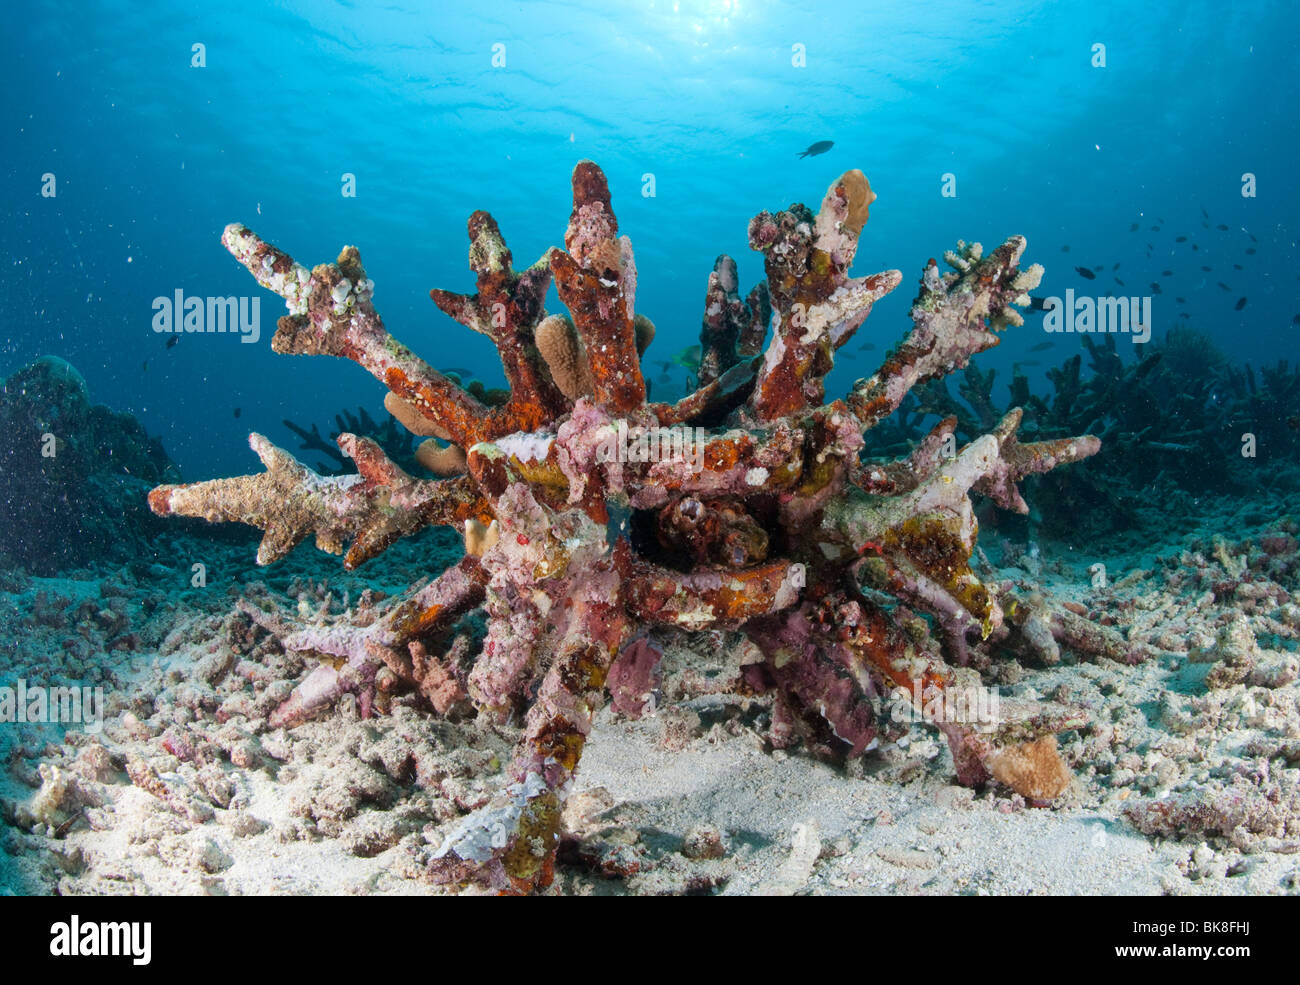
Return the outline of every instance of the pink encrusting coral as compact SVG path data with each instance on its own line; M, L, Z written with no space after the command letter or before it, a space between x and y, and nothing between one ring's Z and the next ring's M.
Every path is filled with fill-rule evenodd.
M434 714L471 703L486 720L524 719L507 790L453 826L431 867L434 878L522 892L547 884L552 876L563 802L608 683L620 711L641 713L654 688L662 627L743 631L762 657L745 672L748 686L773 698L771 741L842 759L873 747L880 699L903 692L949 739L959 780L971 786L996 778L1035 803L1055 799L1070 780L1053 735L1083 724L1079 711L1046 702L979 721L951 713L954 694L976 688L993 647L1053 662L1060 646L1138 659L1119 635L1001 586L983 584L969 566L977 531L971 493L1024 513L1019 480L1098 451L1092 436L1020 445L1014 410L990 433L958 448L947 418L905 460L862 461L863 433L892 412L912 386L958 370L1012 324L1043 271L1018 267L1026 241L1014 236L987 255L974 243L947 254L948 273L929 261L911 315L915 327L872 377L858 382L845 400L824 401L824 381L837 352L903 276L896 270L853 279L848 274L874 194L861 171L848 171L831 185L817 213L799 204L750 222L749 241L765 258L766 281L740 300L734 260L720 256L707 285L699 390L674 403L648 402L639 356L654 331L635 311L636 272L631 242L620 235L604 173L586 160L573 173L574 206L564 244L519 273L492 217L477 211L468 221L476 294L432 293L440 309L496 343L510 387L508 398L489 406L417 357L384 329L356 248L309 272L241 226L228 227L222 241L256 278L290 305L272 342L275 352L347 356L390 388L389 407L411 429L461 448L469 474L443 479L412 478L370 443L345 433L338 440L361 474L322 478L256 434L250 439L269 470L264 474L153 490L154 511L255 524L265 531L259 563L278 559L309 534L352 567L430 523L465 528L467 553L462 561L365 623L310 624L247 607L288 648L322 658L274 717L279 725L299 722L351 691L366 713L396 688L418 691ZM476 608L488 618L481 653L465 654L450 642L456 622ZM542 305L552 276L570 317L548 316Z

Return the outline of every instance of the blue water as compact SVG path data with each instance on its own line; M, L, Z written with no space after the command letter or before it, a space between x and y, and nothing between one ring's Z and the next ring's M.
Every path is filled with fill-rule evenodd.
M1028 258L1048 266L1047 292L1144 293L1157 280L1156 335L1180 321L1206 332L1237 361L1298 360L1296 129L1299 15L1293 3L904 2L799 4L730 0L629 3L157 3L32 3L10 13L0 46L3 79L3 375L47 352L66 357L86 375L94 399L137 414L193 479L256 470L244 439L253 428L296 450L281 418L327 426L343 407L381 408L382 387L350 362L272 354L269 340L283 303L262 291L262 341L248 346L233 336L186 335L170 350L150 327L155 296L251 294L260 290L219 244L222 227L240 220L308 265L333 260L344 243L360 247L387 327L437 366L471 366L490 384L501 379L491 347L434 309L429 287L472 291L463 222L478 207L495 214L521 267L561 240L570 207L569 171L588 157L607 170L622 231L632 236L640 275L637 305L660 329L649 357L663 359L697 341L705 281L718 252L737 257L745 289L761 276L761 259L746 248L746 221L759 210L816 202L839 172L861 166L878 194L854 270L902 269L905 285L878 306L862 331L879 349L835 370L829 392L845 390L908 328L906 313L923 263L963 237L994 245L1013 232L1029 237ZM1031 322L980 363L1005 368L1047 337ZM1079 348L1075 336L1036 357L1047 367ZM834 140L830 153L800 160L796 153L816 140ZM1094 283L1079 279L1075 265L1105 267ZM956 175L957 197L940 196L943 174ZM191 67L193 43L206 45L206 68ZM1241 196L1244 172L1256 175L1258 196ZM57 197L40 196L43 174L55 174ZM357 197L342 197L342 174L356 175ZM1106 67L1091 66L1095 43L1106 45ZM644 174L654 174L656 197L642 197ZM792 66L793 45L804 45L806 66ZM495 44L504 45L505 66L492 66ZM1112 286L1114 262L1127 287Z

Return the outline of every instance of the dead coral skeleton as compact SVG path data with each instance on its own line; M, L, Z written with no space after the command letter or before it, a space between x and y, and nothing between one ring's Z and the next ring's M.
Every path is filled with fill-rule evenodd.
M431 865L436 878L526 892L551 881L563 805L613 663L626 651L645 677L646 635L659 627L742 630L763 658L748 668L748 684L773 695L772 740L839 757L861 754L876 740L873 701L888 692L908 694L922 710L948 707L947 693L980 683L969 655L993 645L1054 660L1057 644L1088 641L1043 605L1030 618L970 570L977 529L970 493L1025 513L1018 480L1095 453L1092 436L1021 445L1015 409L990 432L957 449L947 418L903 461L863 462L863 433L894 412L911 387L959 370L1013 324L1043 271L1018 267L1026 240L1014 236L990 253L966 243L926 266L911 314L913 329L872 377L858 381L846 399L825 403L824 384L837 352L903 276L897 271L847 276L874 195L862 171L848 171L831 185L817 213L800 204L750 221L749 243L765 257L766 281L740 301L733 260L721 256L708 283L699 390L672 404L648 402L639 356L653 332L635 312L636 272L631 242L620 235L603 171L585 160L573 172L574 204L564 244L518 272L494 219L480 210L468 222L476 294L431 293L440 310L495 342L510 386L508 399L487 405L389 335L372 303L373 289L355 247L310 271L242 226L228 226L222 242L256 279L288 302L272 344L277 353L340 355L358 362L390 389L389 407L415 433L439 437L462 451L467 474L440 480L412 478L368 441L343 433L338 442L360 474L322 478L257 434L250 441L268 469L260 475L157 488L149 497L154 511L249 523L265 531L257 561L269 564L310 534L353 567L430 523L466 529L468 552L459 564L365 621L281 625L284 646L324 657L275 717L282 725L300 721L347 691L371 700L383 688L418 688L436 708L468 695L481 714L500 721L524 716L507 790L454 826ZM964 785L999 778L1033 800L1055 798L1070 778L1049 736L1084 720L1070 709L1039 705L1035 711L990 723L939 720ZM480 606L487 616L487 637L474 660L439 659L457 619ZM691 456L637 454L673 427L700 436ZM569 314L548 316L542 304L552 277Z

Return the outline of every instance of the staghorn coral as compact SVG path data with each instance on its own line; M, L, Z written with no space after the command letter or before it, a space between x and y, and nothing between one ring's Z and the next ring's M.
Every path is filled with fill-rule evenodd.
M309 431L289 419L282 420L283 425L300 439L299 452L317 452L324 456L317 468L322 474L344 474L351 471L348 458L336 445L339 434L350 433L373 440L398 464L407 467L418 463L413 445L413 432L391 417L379 425L363 407L359 407L355 415L346 409L335 415L335 427L326 437L313 422Z
M323 658L274 717L293 725L347 691L361 695L363 711L397 685L418 690L436 710L468 698L487 719L524 722L506 790L456 824L431 862L431 876L519 892L545 886L552 876L564 800L612 670L619 705L636 710L655 676L658 649L646 639L664 628L743 631L762 657L745 671L750 687L773 694L772 739L838 758L860 754L876 741L876 704L888 693L903 695L947 736L960 782L975 786L994 776L1038 802L1059 794L1069 777L1049 736L1085 721L1078 711L1044 702L984 721L950 712L959 693L981 685L970 655L993 646L1052 657L1058 644L1085 638L1040 604L1031 620L1003 615L1016 600L982 584L969 566L977 531L971 493L1023 513L1019 480L1096 452L1095 437L1018 442L1019 410L951 454L954 419L945 419L901 461L862 461L863 434L896 410L912 388L960 369L1014 323L1042 269L1018 267L1026 242L1015 236L986 256L978 244L964 245L925 267L908 337L843 400L824 402L824 381L837 351L903 277L895 270L855 279L847 275L874 195L860 170L834 181L816 214L801 204L750 221L749 244L764 255L767 281L740 303L733 263L721 257L709 281L702 337L705 365L698 390L673 404L650 402L640 368L634 251L619 231L604 173L585 160L573 172L574 205L564 243L520 274L491 216L477 211L468 221L476 295L431 292L442 311L495 341L510 385L509 399L490 407L424 362L385 331L355 247L311 272L240 225L229 226L222 240L242 265L289 304L272 344L277 353L345 355L389 387L388 407L414 432L438 436L464 450L468 475L439 481L412 479L372 444L344 433L339 446L359 464L360 476L318 477L257 435L251 440L269 470L261 475L155 489L149 500L155 511L251 523L266 531L258 560L269 563L308 534L357 565L401 536L433 522L465 527L468 553L459 564L381 613L308 624L250 609L289 648ZM440 658L458 617L480 606L488 619L481 652L462 662L463 643ZM569 315L547 315L541 306L552 275Z

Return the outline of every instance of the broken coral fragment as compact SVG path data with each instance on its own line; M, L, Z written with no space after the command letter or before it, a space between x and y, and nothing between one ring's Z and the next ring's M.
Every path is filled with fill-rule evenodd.
M960 689L979 685L971 655L1002 645L1050 659L1049 649L1084 636L1044 605L1022 611L1013 596L981 583L969 564L977 533L972 495L1023 511L1019 480L1096 452L1095 437L1018 444L1018 411L949 455L956 419L944 419L912 453L895 462L863 463L864 433L893 411L913 387L961 368L1011 324L1042 269L1018 266L1026 241L1015 236L986 256L976 243L945 254L951 273L926 266L909 337L843 401L824 402L824 386L838 350L902 278L897 270L854 279L848 274L875 195L860 170L833 181L816 214L801 204L750 221L749 243L764 256L766 279L741 299L734 261L720 256L707 280L699 388L674 404L649 403L639 361L654 331L635 310L637 273L631 243L620 233L605 175L585 160L573 172L573 207L563 244L520 273L492 216L475 211L468 226L477 293L431 292L439 309L496 344L510 388L499 400L460 385L389 336L372 304L373 290L354 248L310 272L242 227L229 227L224 240L237 259L290 306L275 339L275 351L351 357L390 388L386 406L412 433L438 440L422 457L435 473L462 455L466 474L431 481L408 476L361 439L343 436L359 475L321 478L257 435L252 440L268 469L263 475L156 489L149 498L155 511L250 523L265 530L259 561L278 559L308 534L355 564L430 523L464 530L466 558L377 617L297 626L271 612L254 615L291 648L329 657L304 679L274 720L293 725L349 691L369 702L393 687L409 687L439 714L472 703L486 721L524 722L504 791L447 832L429 872L436 878L522 893L552 879L563 806L596 712L608 694L630 715L645 711L658 685L658 632L739 628L757 649L744 680L772 697L772 740L838 759L875 746L874 695L901 692L949 739L959 780L972 786L996 778L1034 801L1051 800L1069 783L1052 735L1085 719L1051 702L983 729L936 714ZM479 654L447 648L458 617L481 608L488 626ZM815 856L815 835L796 845L797 887ZM547 313L542 306L551 277L568 313Z

